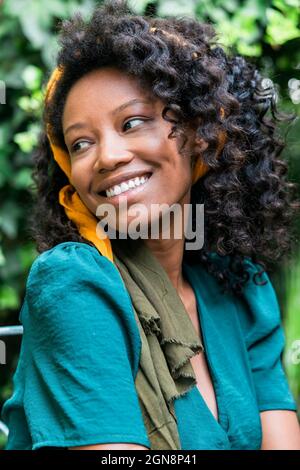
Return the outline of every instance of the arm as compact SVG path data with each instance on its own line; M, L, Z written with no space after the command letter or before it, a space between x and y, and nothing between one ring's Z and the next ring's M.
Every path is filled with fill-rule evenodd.
M297 404L291 391L283 365L282 359L285 343L285 337L281 319L281 314L276 293L268 275L265 271L260 281L267 281L264 285L257 286L253 281L248 283L244 291L244 300L247 308L240 307L239 316L247 350L252 373L262 428L262 441L261 450L282 449L300 449L300 432L297 417ZM251 278L257 270L254 263L247 261Z
M263 433L263 437L261 450L300 450L300 428L296 412L289 410L269 410L260 413Z
M149 450L149 448L147 447L142 446L134 444L126 443L107 443L109 444L92 445L88 446L70 447L69 446L68 450Z
M124 443L150 447L134 381L136 376L141 344L129 297L121 281L117 268L106 258L100 255L92 248L80 243L67 243L59 245L41 255L34 264L27 284L26 303L22 316L27 350L26 383L24 394L24 406L33 443L32 450L44 447L90 447L110 443Z

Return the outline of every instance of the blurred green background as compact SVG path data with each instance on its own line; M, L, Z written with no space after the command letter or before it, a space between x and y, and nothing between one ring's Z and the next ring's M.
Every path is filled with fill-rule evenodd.
M54 65L57 48L56 38L59 21L80 10L88 18L94 6L102 1L87 0L0 0L0 202L0 325L16 325L23 298L28 271L37 254L34 245L26 231L26 221L32 205L31 155L36 144L40 126L42 99L45 81ZM128 2L137 14L150 13L163 17L171 14L175 16L188 15L213 23L218 33L220 42L225 48L232 47L235 52L246 56L259 67L263 75L270 78L276 83L282 110L299 114L300 108L300 0L155 0L133 0ZM286 339L286 346L283 358L291 389L300 408L300 243L288 261L281 263L271 275L281 308ZM12 377L16 367L22 337L11 337L6 339L6 365L0 365L0 407L12 392ZM300 122L298 118L289 131L287 137L287 147L283 153L284 158L288 160L290 180L300 183ZM4 445L6 438L0 431L0 449ZM284 136L289 126L285 124L281 126ZM295 221L300 236L300 223Z

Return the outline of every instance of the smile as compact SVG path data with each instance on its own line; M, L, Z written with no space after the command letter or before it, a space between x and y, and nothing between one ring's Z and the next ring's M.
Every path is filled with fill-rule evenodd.
M104 193L107 198L111 198L130 191L135 189L146 184L146 183L149 179L151 175L151 174L148 173L140 177L136 177L132 179L127 180L117 185L113 186L105 191L101 192L100 194L104 195Z

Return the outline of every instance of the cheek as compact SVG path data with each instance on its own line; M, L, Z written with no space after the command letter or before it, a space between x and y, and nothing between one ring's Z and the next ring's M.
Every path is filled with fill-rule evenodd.
M77 160L79 161L72 162L71 167L71 178L70 178L73 185L78 192L83 191L87 188L88 184L88 179L89 171L86 163L84 163L83 158L81 161Z
M190 155L180 155L176 148L173 147L177 144L174 144L171 149L169 147L169 151L165 151L162 155L161 167L163 171L161 173L161 186L163 190L173 194L177 194L182 192L190 185L192 176L191 159Z
M157 152L161 157L161 163L165 168L166 171L170 171L170 174L174 173L181 176L182 179L184 179L186 174L187 178L191 173L191 160L189 147L187 142L181 154L179 152L183 144L182 138L177 137L168 139L167 136L170 131L169 127L168 129L162 132L160 140L159 152Z
M95 203L91 197L89 187L90 189L90 181L88 169L83 165L77 165L77 161L76 164L72 165L71 172L71 176L70 181L73 186L77 192L80 198L90 211L95 212Z

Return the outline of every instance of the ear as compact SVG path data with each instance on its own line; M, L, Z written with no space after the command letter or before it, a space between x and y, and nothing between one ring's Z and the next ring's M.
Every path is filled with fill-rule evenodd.
M203 151L207 149L208 145L208 143L203 139L199 137L195 137L194 142L194 146L198 151L202 153Z
M208 146L208 144L204 139L197 136L196 132L199 126L199 123L197 119L196 122L193 122L189 123L187 130L188 140L189 138L190 149L194 155L196 152L197 156L205 150Z
M200 157L207 148L208 144L204 139L197 136L195 130L192 135L190 137L190 148L192 163Z
M195 131L194 131L192 135L191 137L190 135L190 147L191 165L192 171L194 167L194 166L196 162L202 155L208 146L208 143L203 139L199 137L197 137Z

